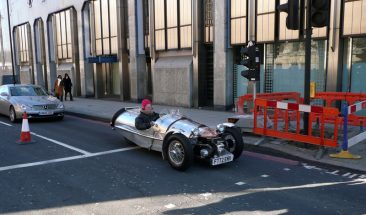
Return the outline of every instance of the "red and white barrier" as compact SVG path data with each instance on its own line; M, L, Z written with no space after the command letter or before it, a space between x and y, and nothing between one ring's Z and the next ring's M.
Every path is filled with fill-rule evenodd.
M362 101L362 102L357 103L348 107L348 114L350 114L354 113L363 109L366 109L366 101Z
M303 112L312 113L323 113L323 107L319 106L313 106L300 104L294 103L290 103L273 101L267 100L267 106L279 109L287 110L291 110Z

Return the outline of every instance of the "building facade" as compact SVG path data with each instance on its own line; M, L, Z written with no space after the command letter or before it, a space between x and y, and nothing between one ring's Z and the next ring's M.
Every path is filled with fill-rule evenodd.
M294 91L304 93L305 49L304 31L305 19L301 19L300 30L287 30L286 25L286 14L277 12L276 7L288 0L102 0L84 1L60 0L56 1L46 0L8 0L9 4L3 0L0 4L0 46L1 81L5 81L13 69L21 83L32 83L41 85L51 91L57 75L69 73L74 83L73 93L79 96L101 98L113 98L125 101L138 101L149 96L158 104L192 107L208 106L217 109L230 109L240 95L252 92L254 86L239 74L245 68L240 65L240 48L247 45L249 41L256 41L261 51L261 69L260 80L255 86L258 92L271 92ZM332 0L330 3L329 26L313 29L311 55L311 81L315 82L317 91L366 92L366 11L366 0ZM301 0L301 17L305 16L306 0ZM13 46L13 64L11 64L10 46ZM7 6L9 6L10 29L8 25L8 13Z

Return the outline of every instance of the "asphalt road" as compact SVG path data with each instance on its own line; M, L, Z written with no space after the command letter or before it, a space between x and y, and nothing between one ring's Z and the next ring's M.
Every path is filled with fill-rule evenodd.
M226 213L233 214L366 214L366 175L342 170L322 168L301 162L245 151L240 159L232 163L216 167L210 167L203 163L195 163L187 172L179 172L172 169L167 162L162 160L160 154L137 148L133 145L123 142L118 132L111 130L107 124L68 116L62 121L30 121L30 127L35 144L21 145L16 143L20 136L21 124L10 124L6 117L0 117L0 213L29 214L222 214Z

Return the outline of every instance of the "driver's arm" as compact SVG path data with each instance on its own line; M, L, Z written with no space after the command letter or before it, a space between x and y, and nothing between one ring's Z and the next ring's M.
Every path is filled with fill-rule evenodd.
M135 119L135 125L136 129L141 130L145 130L150 128L151 127L151 123L149 122L144 122L144 120L142 118L138 117L136 118Z
M160 115L159 114L154 112L153 122L154 121L156 121L159 117L160 119Z

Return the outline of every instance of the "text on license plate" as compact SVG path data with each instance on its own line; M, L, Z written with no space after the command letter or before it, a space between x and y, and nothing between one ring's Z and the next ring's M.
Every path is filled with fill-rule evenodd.
M55 113L52 111L42 111L38 114L41 115L52 115Z
M233 157L235 157L231 154L229 154L227 155L221 156L216 158L212 158L211 161L211 165L217 165L233 161Z

